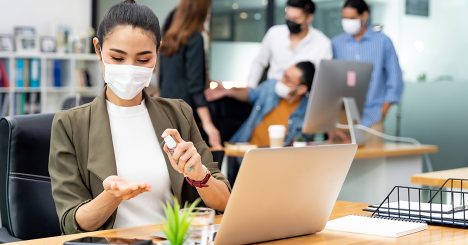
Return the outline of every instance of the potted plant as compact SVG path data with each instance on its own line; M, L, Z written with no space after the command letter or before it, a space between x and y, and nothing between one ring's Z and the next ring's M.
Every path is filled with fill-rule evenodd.
M167 238L171 245L182 245L186 240L188 236L188 232L191 222L192 217L191 214L193 210L198 204L200 201L200 199L195 200L190 206L186 202L182 208L181 206L176 198L173 198L174 202L172 206L168 200L163 206L164 211L166 216L166 221L163 226L162 230Z

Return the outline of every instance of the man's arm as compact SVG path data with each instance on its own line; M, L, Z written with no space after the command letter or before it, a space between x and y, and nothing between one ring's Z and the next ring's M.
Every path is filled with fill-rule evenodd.
M235 99L241 101L245 102L249 102L249 89L247 88L230 88L232 89L227 89L227 96Z
M404 84L403 83L402 74L397 55L393 45L389 38L385 45L385 52L384 69L386 70L387 78L385 85L386 87L385 102L381 109L382 115L382 119L384 119L391 105L395 104L400 102L401 95L403 91Z
M209 101L213 101L226 97L230 97L240 101L247 102L251 101L250 100L249 95L249 91L253 90L254 91L256 89L242 88L236 88L226 89L220 82L217 87L212 89L209 89L205 90L205 96L208 102Z

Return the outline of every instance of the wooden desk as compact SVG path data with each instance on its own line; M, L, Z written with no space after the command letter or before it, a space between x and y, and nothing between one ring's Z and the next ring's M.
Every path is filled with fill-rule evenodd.
M438 147L434 145L422 145L418 146L414 145L402 144L387 143L381 146L362 147L358 148L355 159L367 159L385 157L393 157L413 155L419 155L427 153L434 153L438 152ZM243 157L247 151L237 149L229 148L225 148L225 155L231 157Z
M327 244L331 245L336 244L412 244L423 244L427 243L438 244L468 244L468 232L463 229L435 226L429 226L429 229L421 232L398 238L389 238L374 236L335 232L325 230L316 234L268 242L263 244L285 245L294 244ZM73 235L62 236L12 243L14 245L42 245L63 244L63 242L85 236L121 237L132 238L142 238L151 239L151 234L161 229L161 225L150 225L141 227L100 231ZM331 217L333 219L350 214L364 213L362 210L366 205L362 203L355 203L339 201L336 204ZM219 223L222 217L218 216L215 222Z
M371 203L380 203L396 184L404 186L411 185L410 179L412 175L421 173L423 163L422 154L430 153L434 153L438 151L438 147L433 145L419 145L387 143L381 146L365 147L360 147L357 151L356 155L339 196L340 200ZM244 155L245 151L227 148L225 150L227 156L239 157Z
M468 167L464 168L460 168L440 171L430 172L421 174L413 175L411 178L411 182L414 184L436 187L440 187L446 180L450 178L463 179L468 179ZM453 181L453 187L458 188L462 187L460 181ZM468 182L463 181L463 188L468 189Z

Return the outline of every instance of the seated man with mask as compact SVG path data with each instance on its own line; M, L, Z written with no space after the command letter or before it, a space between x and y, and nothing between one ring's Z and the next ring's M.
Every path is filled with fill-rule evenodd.
M253 104L253 109L250 115L230 140L232 142L246 142L257 145L261 147L270 145L269 139L268 128L271 125L284 125L287 129L285 140L285 145L291 145L293 141L302 135L302 126L306 111L308 98L308 92L310 91L315 71L315 66L309 61L300 62L290 67L285 71L281 80L268 80L262 83L256 88L240 88L226 89L220 83L216 88L212 89L206 90L205 94L208 101L212 101L220 99L224 97L230 97L235 99ZM230 169L228 177L232 185L235 178L236 169ZM229 163L230 168L237 164L237 171L239 163Z

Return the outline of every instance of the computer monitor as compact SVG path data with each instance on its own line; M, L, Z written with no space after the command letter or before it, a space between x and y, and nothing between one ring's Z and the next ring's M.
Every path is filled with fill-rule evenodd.
M354 115L350 115L347 109L348 119L352 118L354 124L360 124L359 114L362 114L366 98L369 83L372 73L373 65L368 63L333 60L322 60L315 78L309 97L308 104L303 126L303 133L311 134L315 133L326 132L335 128L341 110L344 102L349 102L353 108L349 108Z

